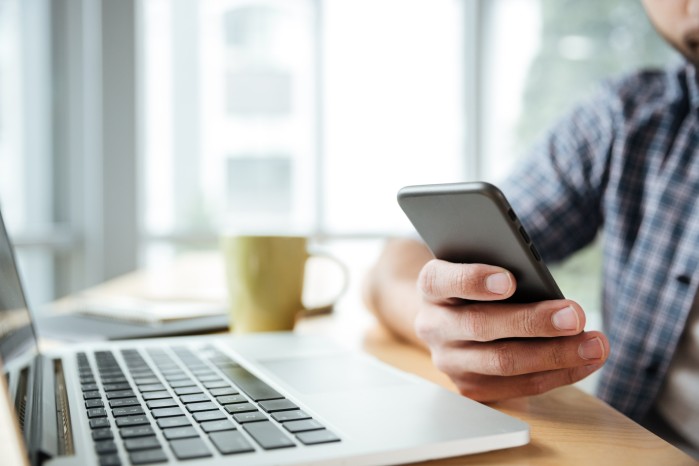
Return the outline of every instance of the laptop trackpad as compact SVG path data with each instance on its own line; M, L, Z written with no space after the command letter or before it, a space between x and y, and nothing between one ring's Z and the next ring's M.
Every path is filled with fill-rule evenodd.
M392 386L411 383L410 379L386 369L365 358L354 355L324 355L299 358L289 358L261 361L262 365L274 375L282 380L295 390L304 394L315 394Z

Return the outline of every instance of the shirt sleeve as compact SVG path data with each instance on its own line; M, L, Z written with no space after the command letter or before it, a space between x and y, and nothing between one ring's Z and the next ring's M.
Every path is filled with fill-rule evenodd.
M554 125L551 129L516 166L504 182L501 187L545 261L550 262L560 261L593 241L603 223L602 197L608 176L608 168L615 138L615 118L618 99L609 87L604 87L594 96L576 107Z

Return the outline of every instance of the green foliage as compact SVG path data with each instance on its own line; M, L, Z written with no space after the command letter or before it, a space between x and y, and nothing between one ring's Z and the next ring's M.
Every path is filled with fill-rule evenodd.
M601 79L642 67L663 66L677 56L674 52L655 31L638 0L541 0L542 21L541 44L538 54L532 62L528 75L523 98L523 110L517 130L516 148L520 154L532 144L533 140L576 101L589 94Z

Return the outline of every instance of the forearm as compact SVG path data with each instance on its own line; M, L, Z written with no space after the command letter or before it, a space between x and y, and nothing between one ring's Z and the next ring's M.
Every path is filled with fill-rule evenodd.
M414 329L414 320L418 310L420 299L416 282L421 269L433 257L428 249L421 243L415 240L407 239L391 239L386 244L378 260L365 279L363 293L365 304L385 326L400 337L411 342L424 346L423 342L417 338Z

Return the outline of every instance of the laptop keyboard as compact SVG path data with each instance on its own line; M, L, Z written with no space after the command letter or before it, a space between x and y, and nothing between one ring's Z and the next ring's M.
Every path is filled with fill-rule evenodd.
M142 350L124 349L120 353L127 366L123 369L112 351L95 351L96 372L92 369L87 353L81 352L77 357L82 392L95 449L101 466L137 465L167 462L173 457L178 460L201 459L219 454L230 455L288 448L297 448L341 441L338 437L273 388L220 351L209 347L195 354L187 347L173 347ZM143 357L145 353L152 364Z

